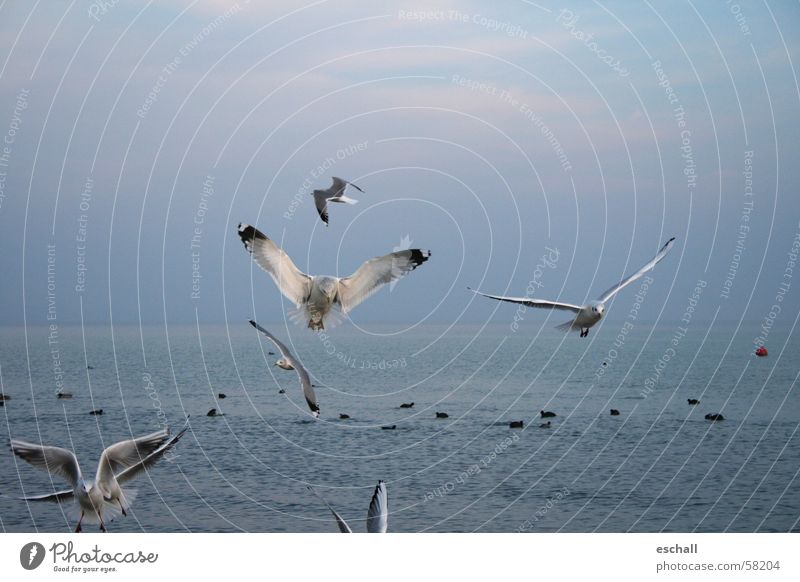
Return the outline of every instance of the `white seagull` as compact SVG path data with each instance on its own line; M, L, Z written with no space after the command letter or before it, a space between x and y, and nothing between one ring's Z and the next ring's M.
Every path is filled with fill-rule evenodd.
M366 522L367 533L386 533L388 526L388 495L385 481L379 480L372 497L369 507ZM308 486L308 489L323 501L333 515L341 533L353 533L351 528L347 523L320 494L315 491L312 487Z
M666 256L673 246L675 238L673 237L666 242L653 259L636 272L604 292L599 298L584 305L578 305L560 302L523 297L519 298L499 296L482 293L471 289L474 293L497 300L521 304L529 307L570 311L576 313L575 318L556 327L563 331L580 330L580 337L587 337L590 328L600 321L604 315L606 303L619 291L651 270Z
M291 367L283 369L293 369L297 372L304 395L306 401L314 417L318 418L320 414L320 410L313 387L308 373L299 361L295 359L287 347L268 331L254 321L249 319L250 324L274 343L281 353L285 362Z
M294 368L290 362L285 358L281 358L275 362L274 365L284 370L293 370Z
M352 183L337 177L332 177L333 183L331 187L326 190L314 190L312 193L318 213L323 222L328 226L329 221L327 207L328 202L355 204L359 201L349 198L344 195L344 191L348 185L352 186L363 193L362 189Z
M386 284L401 278L429 259L431 254L429 250L411 249L398 251L366 261L350 277L310 276L300 271L285 252L255 227L240 222L238 233L247 250L253 257L256 263L270 275L283 295L295 304L296 308L289 316L296 321L307 320L308 328L322 331L326 319L332 310L346 314Z
M188 423L171 439L167 428L140 438L121 441L106 448L101 455L94 481L84 479L76 457L72 451L57 447L39 445L19 440L11 440L11 448L15 454L35 467L40 468L68 480L72 488L45 495L22 497L23 501L76 502L81 514L74 532L80 532L82 522L99 523L101 531L106 531L106 522L120 513L125 516L137 494L135 490L122 486L150 467L175 445L188 428Z

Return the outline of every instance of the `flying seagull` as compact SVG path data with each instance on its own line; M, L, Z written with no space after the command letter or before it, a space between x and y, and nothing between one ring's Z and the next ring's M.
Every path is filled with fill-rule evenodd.
M605 304L615 295L626 286L635 281L651 270L666 256L673 246L675 240L673 236L666 242L653 259L636 272L609 289L596 300L583 305L578 305L560 302L523 297L519 298L499 296L482 293L471 289L474 293L497 300L521 304L530 307L571 311L577 314L574 319L556 327L563 331L580 330L580 337L587 337L590 328L600 321L605 311Z
M295 359L287 347L268 331L252 320L249 320L250 324L274 343L281 353L284 360L292 367L287 369L293 369L297 372L306 402L315 418L319 418L320 410L312 384L308 373L299 361Z
M388 526L388 497L387 488L384 481L379 480L374 492L369 506L366 523L367 533L386 533ZM336 510L319 494L312 487L308 486L309 490L322 500L334 516L341 533L353 533L351 528Z
M150 467L178 442L188 428L188 418L186 425L174 436L170 438L168 428L140 438L121 441L106 448L101 455L94 481L87 481L83 478L77 459L72 451L58 447L38 445L19 440L11 440L11 448L15 454L35 467L40 468L68 480L72 488L45 495L22 497L23 501L76 502L81 514L74 532L80 532L82 522L99 523L101 531L106 531L106 522L120 513L125 516L136 496L136 491L122 486Z
M307 320L308 328L315 330L323 330L325 321L333 309L344 316L384 285L401 278L429 259L431 254L429 250L411 249L398 251L366 261L350 277L311 276L301 272L284 251L257 229L241 222L238 227L238 233L247 250L253 257L256 263L270 275L283 295L295 304L296 309L289 315L297 321Z
M294 368L291 363L289 363L285 358L281 358L275 362L274 365L284 370L293 370Z
M344 195L344 191L348 185L353 187L363 193L362 189L352 183L337 177L332 177L333 183L331 187L326 190L314 190L312 193L318 213L323 222L328 226L329 219L327 208L327 203L330 202L351 204L355 204L359 201L349 198Z

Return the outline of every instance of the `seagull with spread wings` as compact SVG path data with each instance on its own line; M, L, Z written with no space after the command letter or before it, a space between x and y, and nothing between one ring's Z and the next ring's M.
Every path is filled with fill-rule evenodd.
M283 360L291 367L283 369L293 369L297 372L304 395L306 401L314 417L318 418L320 414L320 410L312 384L308 372L283 343L276 338L268 331L253 320L249 320L251 325L262 334L272 341L282 354Z
M575 312L575 317L571 320L556 327L563 331L580 330L580 337L587 337L590 328L601 320L605 312L605 304L615 295L626 286L640 278L646 273L650 271L666 256L673 246L675 240L673 236L666 242L653 259L633 274L618 283L606 291L596 300L583 305L577 305L568 303L524 297L518 298L493 295L482 293L471 289L474 293L497 300L521 304L530 307Z
M136 491L123 486L161 459L178 441L188 429L188 421L179 433L170 438L167 428L142 437L119 442L106 448L101 455L94 481L84 479L76 457L72 451L59 447L39 445L16 439L11 441L12 452L36 468L44 469L52 475L62 477L70 483L71 488L45 495L21 497L23 501L75 502L81 514L74 532L80 532L83 521L100 524L101 531L106 531L106 522L120 513L126 516L136 495Z
M311 330L323 330L326 319L335 311L345 315L383 286L401 278L429 259L431 254L429 250L414 249L402 250L368 260L349 277L311 276L300 271L285 252L255 227L240 222L238 232L245 247L258 265L270 275L283 295L295 304L296 309L290 316L297 321L306 321Z
M366 522L366 527L367 533L386 533L388 528L388 496L386 482L379 480L372 497L369 507ZM332 513L341 533L353 533L351 528L336 510L319 494L312 487L308 486L308 489L318 497L319 497Z
M314 198L316 208L322 221L328 226L329 220L328 215L327 204L330 202L351 204L355 204L359 201L343 195L348 184L363 193L362 189L352 183L337 177L332 177L333 183L331 187L326 190L314 190L312 194Z

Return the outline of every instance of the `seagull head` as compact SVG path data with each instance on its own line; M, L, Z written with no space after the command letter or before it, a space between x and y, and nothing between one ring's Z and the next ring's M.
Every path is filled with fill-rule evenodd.
M91 487L85 480L81 479L79 483L80 490L85 494L88 494Z
M337 281L333 278L327 277L320 280L318 286L320 291L325 294L325 296L332 299L336 295L337 289Z
M591 310L592 308L592 312L602 317L602 316L604 312L604 305L601 303L597 303L599 304L592 305Z

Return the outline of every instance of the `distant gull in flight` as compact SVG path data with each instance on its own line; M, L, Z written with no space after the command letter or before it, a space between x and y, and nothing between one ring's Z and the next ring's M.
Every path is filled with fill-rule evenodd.
M274 365L284 370L293 370L294 368L290 362L285 358L281 358L275 362Z
M318 213L323 222L328 226L329 220L327 206L328 202L355 204L359 201L349 198L344 195L344 191L348 185L353 187L363 193L362 189L352 183L337 177L332 177L333 183L331 187L326 190L314 190L312 193Z
M395 252L368 260L349 277L311 276L301 272L282 249L253 226L240 223L238 227L239 236L257 264L270 275L283 295L296 305L290 317L299 321L307 320L308 328L322 331L326 319L332 310L345 315L386 284L401 278L429 259L431 254L429 250L411 249Z
M369 507L366 522L367 533L386 533L388 528L388 495L385 481L379 480L372 497ZM334 516L341 533L353 533L351 528L336 510L318 493L311 486L307 486L309 490L322 500Z
M94 481L87 481L83 478L77 459L72 451L58 447L38 445L19 440L11 440L11 448L15 454L32 465L68 480L72 488L45 495L24 497L23 501L76 502L81 514L74 532L80 532L82 522L99 523L101 531L106 531L106 522L120 513L125 516L136 496L135 489L123 488L124 484L133 479L150 467L178 442L188 427L188 421L179 433L170 438L168 428L140 438L121 441L106 448L101 455Z
M640 278L646 273L651 270L668 254L674 243L675 238L671 237L653 259L636 272L609 289L596 300L581 306L567 303L523 297L518 298L492 295L472 290L474 293L497 300L521 304L530 307L571 311L577 314L573 319L556 327L561 331L580 330L580 337L587 337L590 328L600 321L604 314L606 303L617 293L626 286Z
M306 402L315 418L319 418L320 410L312 384L308 373L299 361L295 359L286 346L276 338L268 331L251 319L250 324L274 343L281 353L283 357L293 368L297 372Z

